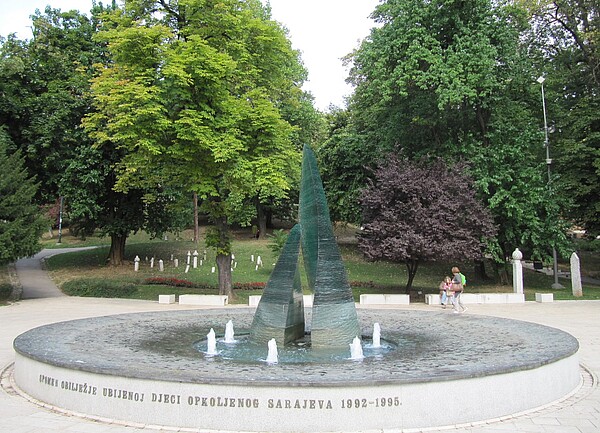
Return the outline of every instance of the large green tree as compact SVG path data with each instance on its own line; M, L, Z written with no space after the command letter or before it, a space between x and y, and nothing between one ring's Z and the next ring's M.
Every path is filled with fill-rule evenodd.
M160 182L197 193L203 209L214 223L214 229L208 231L208 243L216 249L220 292L232 296L230 227L231 222L247 224L255 214L248 201L256 198L261 201L284 198L290 187L290 175L299 165L299 153L291 141L293 127L282 117L282 108L301 96L300 86L305 72L283 29L270 19L269 12L258 0L230 0L142 1L125 1L124 7L106 16L100 40L107 43L113 62L101 69L92 86L97 112L90 114L85 121L86 128L99 145L122 150L126 153L117 186L122 192L137 186Z
M0 165L2 172L0 179L0 264L4 264L15 260L21 257L29 256L38 252L41 248L39 240L46 223L42 217L40 209L34 203L34 198L38 186L29 176L24 166L24 161L20 151L15 148L4 128L0 128Z
M104 65L109 61L104 46L93 39L100 24L101 15L115 7L104 7L100 4L93 7L90 18L77 11L64 12L49 7L42 13L38 10L32 17L33 38L22 42L10 35L2 44L0 88L4 97L0 103L0 120L25 158L28 171L39 180L40 190L37 199L39 203L54 202L59 195L65 198L68 219L74 232L88 236L98 228L101 235L111 236L111 246L108 259L111 264L120 265L124 258L126 239L130 233L142 229L157 234L173 225L171 208L177 194L169 193L156 182L137 187L125 192L114 190L124 151L92 149L93 142L81 126L82 118L91 111L90 81L95 65Z
M6 126L12 140L23 153L28 171L36 176L40 184L38 199L42 203L55 201L58 194L58 184L68 161L77 153L77 147L90 142L80 125L82 116L89 111L90 101L87 95L92 64L100 58L101 48L91 40L95 30L94 22L84 15L76 11L65 12L47 7L43 13L38 10L31 16L33 36L30 40L21 41L12 36L3 41L1 49L0 88L3 96L0 108L0 123Z
M539 75L545 75L548 117L554 133L550 135L551 156L553 160L553 181L555 191L563 193L571 199L571 206L563 211L568 218L584 227L592 237L600 234L600 204L597 198L600 193L600 6L596 0L573 0L541 1L519 0L528 11L533 25L527 41L532 47Z
M491 210L499 228L496 258L502 262L515 247L547 257L554 246L560 247L564 242L556 207L561 197L548 194L546 187L541 109L535 72L526 46L521 45L523 33L528 27L527 16L523 10L512 5L484 0L451 1L447 0L386 0L375 9L373 16L379 24L351 57L353 64L349 80L357 87L349 105L350 116L344 140L363 152L349 152L348 167L354 167L357 153L364 155L363 166L372 167L389 151L401 152L410 159L425 156L443 156L450 166L460 160L468 161L480 196Z

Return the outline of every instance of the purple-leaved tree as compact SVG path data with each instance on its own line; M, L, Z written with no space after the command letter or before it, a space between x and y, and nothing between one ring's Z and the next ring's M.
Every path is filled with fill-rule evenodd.
M370 260L383 260L399 263L405 263L408 269L407 293L411 289L419 264L426 261L458 261L482 258L487 240L494 237L496 230L490 213L475 196L472 179L466 174L468 167L461 163L450 165L440 158L429 162L424 160L412 161L390 154L378 167L373 180L360 196L363 213L363 229L359 236L359 248Z

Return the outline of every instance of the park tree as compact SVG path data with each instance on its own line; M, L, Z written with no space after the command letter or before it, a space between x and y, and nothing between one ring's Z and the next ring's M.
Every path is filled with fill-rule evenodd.
M336 107L331 107L330 111L324 115L327 128L327 137L318 148L318 157L322 168L321 173L332 219L348 223L359 224L361 217L361 208L359 202L360 192L365 186L372 173L371 169L375 163L374 156L380 154L376 143L366 141L363 135L359 134L354 127L349 110Z
M22 42L10 34L1 45L0 87L3 97L0 106L0 122L7 127L7 131L15 145L22 151L29 174L35 175L40 186L36 200L41 203L54 202L59 194L58 185L67 163L77 152L77 147L90 145L90 141L81 126L81 119L89 110L91 104L88 94L92 65L100 59L102 49L91 40L95 31L94 21L78 11L64 11L47 7L43 13L38 10L31 16L33 37Z
M20 151L15 148L4 128L0 128L0 167L2 167L2 176L0 176L0 264L5 264L22 257L30 256L38 252L41 248L39 240L46 224L41 214L40 208L34 204L34 199L38 185L34 181L28 174L24 165L24 160Z
M363 224L359 237L359 248L370 260L382 260L405 264L408 270L407 293L411 288L420 263L434 261L457 261L481 259L489 242L494 238L496 231L490 212L476 196L472 178L466 174L468 167L464 164L448 164L442 159L410 161L390 153L376 170L373 179L362 193Z
M529 25L525 11L513 4L483 0L454 1L386 0L378 5L372 15L378 25L349 58L352 63L349 81L356 86L348 107L348 122L342 133L334 133L323 150L325 164L324 172L345 172L346 192L338 185L333 189L346 199L357 197L356 190L384 154L398 151L410 160L422 157L444 157L451 166L460 159L468 162L478 195L491 211L498 229L498 242L493 254L502 263L514 248L547 257L553 246L564 251L565 240L562 221L557 209L563 207L562 195L549 194L545 178L546 167L542 144L544 140L539 88L529 47L522 43ZM331 177L324 175L326 185Z
M285 198L290 187L290 175L299 167L300 155L290 138L295 128L282 117L282 107L288 107L303 94L299 89L305 72L283 29L270 19L269 12L258 0L229 0L217 2L201 0L171 1L131 1L105 17L99 41L107 44L112 62L100 69L91 86L97 111L85 118L84 126L98 145L125 152L116 188L124 192L141 185L159 184L197 194L202 208L214 225L207 233L207 243L216 250L220 293L232 296L230 227L232 223L248 224L255 215L255 208L247 205L250 200L266 201Z
M105 7L100 3L93 6L90 18L76 11L65 12L47 7L44 13L37 11L32 16L33 38L22 42L10 35L2 45L2 62L0 87L5 97L0 104L0 118L16 145L23 153L28 171L36 176L40 185L37 202L44 203L63 196L71 230L78 235L88 236L97 231L112 238L107 262L119 266L124 260L126 238L130 233L143 229L156 235L173 226L173 192L166 193L165 188L156 183L135 188L126 192L115 191L115 186L123 152L92 148L93 141L81 126L82 119L91 109L90 83L95 65L106 64L108 60L105 48L93 39L101 22L101 16L116 6ZM165 201L165 193L170 198Z
M550 136L554 191L569 198L571 206L563 209L564 216L582 226L592 237L600 234L600 205L597 198L600 194L600 8L597 1L585 0L581 1L565 0L535 2L528 0L518 0L519 4L525 8L532 23L527 42L536 49L532 51L539 75L544 75L547 100L548 119L553 132Z

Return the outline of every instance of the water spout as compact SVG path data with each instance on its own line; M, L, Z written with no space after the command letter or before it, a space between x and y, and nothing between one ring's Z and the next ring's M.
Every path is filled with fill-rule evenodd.
M207 335L207 354L210 355L215 355L218 353L216 349L216 340L215 333L213 328L212 327Z
M268 355L266 361L268 363L274 364L278 363L278 353L276 340L274 338L268 341Z
M381 347L380 336L381 338L381 332L379 323L374 323L373 330L372 344L374 348L378 348Z
M229 320L226 325L225 332L224 342L227 343L233 343L235 342L233 324L231 320Z
M359 360L364 358L361 342L360 338L356 336L351 344L349 344L351 353L351 359L355 360Z

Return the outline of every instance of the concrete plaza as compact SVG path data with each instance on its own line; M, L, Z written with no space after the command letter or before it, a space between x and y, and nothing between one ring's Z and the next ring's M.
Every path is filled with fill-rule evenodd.
M0 366L3 372L0 393L0 433L52 433L56 432L125 433L159 431L157 426L125 425L115 420L93 420L66 413L60 413L33 403L17 393L10 386L10 372L14 357L12 342L16 336L34 327L55 322L90 317L133 312L158 311L194 308L176 304L164 305L157 302L115 299L75 298L63 296L50 281L40 265L40 259L56 252L46 250L33 258L20 261L17 265L18 276L23 288L23 300L0 308ZM576 337L580 344L579 356L581 365L582 385L578 390L563 400L529 412L486 422L424 431L439 431L485 433L513 432L534 433L600 433L600 391L598 387L598 375L600 371L600 301L567 301L569 302L481 305L470 305L467 314L495 316L537 323L561 329ZM395 308L419 310L436 310L439 306L417 304ZM431 407L432 411L451 410L452 405L441 401L439 407ZM462 335L468 339L468 329L458 331L457 345ZM194 432L199 430L183 429L164 429L168 431Z

